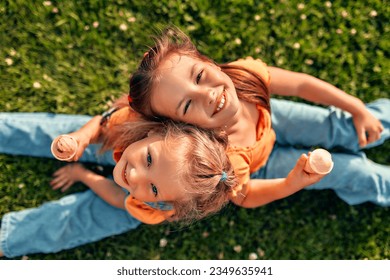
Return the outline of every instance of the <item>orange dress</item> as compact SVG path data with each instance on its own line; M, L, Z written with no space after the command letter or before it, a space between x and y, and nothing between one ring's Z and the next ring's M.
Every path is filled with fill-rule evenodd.
M276 135L271 125L271 117L269 112L264 108L258 105L257 106L259 113L259 117L256 129L256 141L254 145L249 147L244 147L228 146L227 153L235 171L235 174L239 181L239 184L233 192L233 197L237 195L244 185L248 183L250 179L250 174L264 166L272 151L276 139ZM250 58L242 59L229 64L238 65L251 70L261 76L269 87L270 79L266 64L259 59L256 59Z

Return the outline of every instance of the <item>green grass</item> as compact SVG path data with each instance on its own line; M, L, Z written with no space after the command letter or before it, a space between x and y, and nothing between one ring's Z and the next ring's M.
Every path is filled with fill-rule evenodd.
M172 0L64 1L53 1L48 6L42 1L21 0L0 2L0 110L11 112L33 112L40 111L79 114L98 114L108 108L106 104L128 90L128 77L151 42L149 35L169 23L177 25L192 37L202 51L220 63L247 56L261 57L268 64L314 75L331 83L366 102L389 96L390 7L386 1L375 0L363 1L334 1L331 7L326 6L325 1L265 0L214 1L194 0L177 2ZM29 259L246 259L251 252L256 252L260 259L390 259L390 209L368 204L349 206L343 202L331 191L302 191L288 198L257 209L243 209L230 205L220 214L184 228L172 225L142 226L131 232L56 254L30 254ZM61 194L51 190L48 185L51 175L62 163L45 159L0 155L0 217L7 212L37 206L45 201L60 198ZM368 152L368 156L375 161L386 165L390 165L390 147L389 142ZM160 247L159 242L164 237L168 242L167 247ZM71 190L84 190L84 186L79 185ZM240 244L241 251L235 249Z

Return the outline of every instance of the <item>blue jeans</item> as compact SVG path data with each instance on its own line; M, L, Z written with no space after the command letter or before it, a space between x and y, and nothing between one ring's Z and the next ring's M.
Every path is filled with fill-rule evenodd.
M343 200L351 205L367 202L371 202L383 206L390 206L390 166L379 165L366 158L365 153L359 148L357 135L350 114L332 107L326 109L320 107L289 101L272 99L271 103L273 127L276 133L276 143L266 165L250 177L266 179L285 177L291 170L302 153L306 153L315 147L320 146L332 151L332 157L334 164L333 171L319 182L305 189L332 189ZM379 140L364 148L378 146L390 137L390 99L380 99L366 105L368 110L380 120L385 128Z
M46 202L39 207L8 213L3 216L0 231L0 249L8 258L34 253L51 253L75 247L134 229L141 223L130 215L127 211L113 207L105 202L91 191L87 191L68 195L57 201ZM50 151L51 141L60 134L68 133L77 130L92 117L87 116L40 113L0 113L0 153L53 158ZM80 161L89 162L95 162L101 164L115 164L110 152L97 157L98 145L91 145L84 153Z
M302 153L307 153L314 146L321 146L330 150L337 148L344 151L331 153L335 164L333 171L320 182L305 189L333 189L341 199L350 204L362 203L368 201L385 206L390 205L390 167L376 164L367 159L363 152L359 150L356 133L349 114L333 108L328 109L284 100L272 100L272 119L277 138L277 142L266 165L251 176L255 178L284 178L295 165L296 161ZM83 194L74 194L75 204L71 205L51 201L45 206L40 208L8 213L3 218L0 240L0 246L6 256L10 257L35 252L53 252L80 245L134 228L140 223L128 215L116 215L118 209L109 207L89 190L85 195L92 200L102 202L86 204L83 199L76 199ZM57 115L42 113L0 113L0 153L45 157L52 157L50 150L51 141L58 135L76 130L89 120L90 116L68 115ZM86 221L92 225L95 218L93 213L101 213L113 216L102 220L115 223L102 228L102 223L98 226L100 235L95 238L95 230L92 226L77 234L77 238L68 231L54 227L52 233L62 232L62 235L53 235L50 242L41 230L31 231L30 219L47 231L53 226L47 221L66 216L70 224L82 224ZM372 147L381 144L390 137L390 100L381 99L366 105L369 109L382 123L385 128L381 135L381 139L369 146ZM81 160L103 164L114 164L109 153L101 157L95 157L96 145L88 148ZM45 218L46 210L52 203L56 209L52 219ZM29 228L28 236L16 234L18 228ZM38 247L21 240L26 239L30 241L35 238L40 242ZM113 229L124 223L127 227L117 231ZM91 214L84 217L78 213L86 213L91 210ZM75 209L73 215L67 215L73 211L67 208Z
M52 140L59 135L69 133L77 130L90 120L92 116L80 115L72 115L45 113L0 113L0 153L6 154L54 158L51 153L50 148ZM85 162L91 162L106 165L115 165L111 152L107 152L101 155L96 154L101 146L94 144L87 147L80 161Z

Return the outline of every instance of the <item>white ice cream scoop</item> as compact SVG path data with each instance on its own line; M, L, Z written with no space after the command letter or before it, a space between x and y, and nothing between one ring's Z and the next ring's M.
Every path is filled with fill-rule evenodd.
M309 173L326 174L330 173L332 169L334 164L332 160L331 154L326 150L322 149L315 149L315 150L311 152L304 168L305 171Z

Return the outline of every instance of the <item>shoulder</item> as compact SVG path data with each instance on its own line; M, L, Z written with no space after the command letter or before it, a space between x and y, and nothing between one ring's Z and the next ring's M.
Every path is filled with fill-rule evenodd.
M229 65L235 65L243 67L256 73L261 76L262 79L269 84L270 80L270 77L268 69L267 64L265 63L260 59L255 59L251 57L245 57L247 58L236 60L238 61L230 62Z
M124 106L126 107L119 108L113 111L109 116L107 120L107 126L117 125L123 123L127 121L133 121L137 118L138 114L129 106Z

